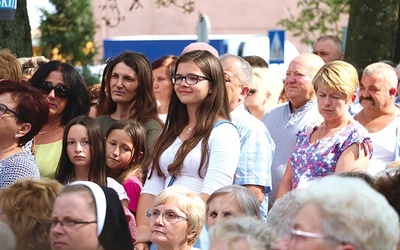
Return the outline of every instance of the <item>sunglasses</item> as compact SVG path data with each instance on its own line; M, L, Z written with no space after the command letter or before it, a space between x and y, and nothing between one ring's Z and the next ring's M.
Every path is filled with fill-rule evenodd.
M48 95L53 89L54 91L56 96L62 98L67 98L68 96L68 87L64 86L66 85L59 84L55 86L53 86L51 82L45 81L44 81L40 87L40 91L44 94Z

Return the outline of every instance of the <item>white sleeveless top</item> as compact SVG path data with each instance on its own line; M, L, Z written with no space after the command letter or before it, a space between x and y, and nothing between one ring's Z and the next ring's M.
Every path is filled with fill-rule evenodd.
M395 160L395 156L397 135L397 126L400 118L398 117L390 123L383 129L379 131L370 134L373 145L373 154L371 159L369 163L368 172L372 175L376 175L380 171L385 169L387 165Z

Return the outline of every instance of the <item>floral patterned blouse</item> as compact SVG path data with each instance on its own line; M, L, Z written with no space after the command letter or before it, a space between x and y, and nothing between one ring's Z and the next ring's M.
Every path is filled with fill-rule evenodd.
M317 125L307 126L297 133L297 141L292 154L290 158L292 170L292 187L293 189L304 186L311 180L335 173L336 164L342 152L355 143L360 144L364 142L371 157L372 153L372 143L370 139L369 134L365 128L358 122L354 121L341 129L340 131L330 136L323 138L312 144L310 142L310 138L312 134L318 127Z

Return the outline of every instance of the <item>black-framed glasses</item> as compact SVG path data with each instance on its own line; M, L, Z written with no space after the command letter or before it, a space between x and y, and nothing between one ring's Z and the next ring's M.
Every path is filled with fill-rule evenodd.
M0 103L0 115L4 115L7 111L11 113L16 117L17 117L17 119L21 120L21 119L20 115L16 112L10 109L4 104Z
M43 94L48 95L53 89L54 91L56 96L62 98L67 98L68 96L68 90L69 88L67 86L60 84L53 86L51 82L45 81L44 81L40 87L40 90Z
M298 237L307 237L317 239L327 240L334 241L340 244L346 244L333 236L320 234L309 232L298 230L292 228L291 230L290 228L289 236L290 240L293 240L297 238Z
M95 223L97 223L97 221L79 221L73 220L67 219L69 220L53 220L49 222L51 228L52 228L58 225L59 223L61 227L68 230L72 229L77 225L85 225Z
M254 88L251 88L249 91L248 95L251 95L257 92L258 90Z
M178 85L182 83L183 79L185 79L186 83L190 85L194 85L198 83L199 79L203 79L208 80L211 84L211 81L209 77L193 74L189 74L185 76L181 75L178 74L171 77L172 81L172 82L174 85Z
M188 219L185 217L178 215L174 212L173 211L161 212L160 210L156 209L151 209L147 211L147 217L150 219L157 219L161 214L161 217L167 221L172 222L176 220L176 219L183 220L187 221Z

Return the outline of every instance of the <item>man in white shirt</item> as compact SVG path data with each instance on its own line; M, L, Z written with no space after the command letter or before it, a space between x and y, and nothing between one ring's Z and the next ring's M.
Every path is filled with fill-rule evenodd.
M399 146L400 122L399 118L400 110L395 104L395 98L396 96L398 79L393 67L385 63L379 62L368 65L364 70L361 78L359 94L358 92L359 102L362 107L361 111L354 115L355 120L359 121L370 133L373 144L373 154L369 165L368 172L373 175L386 168L389 163L398 160L400 152L398 148Z

